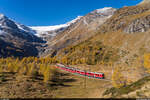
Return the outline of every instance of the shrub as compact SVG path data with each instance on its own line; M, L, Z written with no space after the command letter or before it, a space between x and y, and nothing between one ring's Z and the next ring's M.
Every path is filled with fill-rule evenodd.
M28 71L28 75L32 77L36 77L38 74L38 69L34 63L32 63L28 65L29 69Z
M43 74L44 78L43 80L46 84L50 79L51 77L50 68L51 67L47 67L44 72Z
M125 86L127 81L126 80L123 75L119 69L120 68L116 68L113 73L112 78L112 83L114 87L119 88Z
M145 53L144 56L144 66L147 70L148 73L150 73L150 53Z

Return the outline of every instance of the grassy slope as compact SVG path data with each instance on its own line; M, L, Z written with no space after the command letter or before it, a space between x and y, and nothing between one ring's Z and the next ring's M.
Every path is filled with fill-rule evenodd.
M133 83L132 84L125 87L122 87L118 89L116 88L111 88L106 90L103 94L104 95L109 95L110 93L111 97L123 97L121 96L126 95L126 98L128 93L128 97L132 97L134 93L134 95L135 97L148 97L146 96L147 94L146 95L147 91L149 94L150 92L149 88L150 76L146 76L148 77L145 77ZM144 91L142 90L144 90L145 93L141 93L143 94L140 96L140 93ZM136 91L136 93L135 93L132 92ZM143 86L145 86L144 89L143 88ZM146 86L146 90L145 88Z

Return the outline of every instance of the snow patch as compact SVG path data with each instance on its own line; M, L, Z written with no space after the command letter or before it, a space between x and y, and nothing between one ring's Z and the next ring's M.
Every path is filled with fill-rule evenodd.
M71 24L76 22L76 21L82 17L83 16L78 16L77 18L65 24L56 25L52 26L31 26L30 28L37 31L53 31L58 29L67 27Z
M0 29L0 35L2 35L2 31Z
M7 33L1 30L0 31L0 35L3 35Z
M103 7L105 8L97 9L97 13L105 13L109 10L114 8L111 7Z
M4 18L5 16L2 14L0 14L0 19Z
M36 32L30 28L25 26L21 24L15 23L20 30L33 34L36 34Z
M38 31L42 31L40 32L45 31L53 31L63 27L67 27L69 25L65 24L60 24L62 25L49 26L41 26L29 27L32 29Z
M36 31L36 35L35 33L36 36L41 36L42 34L46 34L52 36L56 36L57 33L53 31L55 31L61 29L67 28L68 27L72 24L74 23L82 17L83 16L78 16L78 17L71 21L66 23L67 24L63 24L51 26L31 26L30 28ZM50 34L47 32L52 32L55 34Z

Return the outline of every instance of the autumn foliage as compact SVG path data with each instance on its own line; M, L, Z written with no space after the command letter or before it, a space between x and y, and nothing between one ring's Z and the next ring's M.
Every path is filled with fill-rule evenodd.
M144 53L144 66L147 70L148 73L150 73L150 53L146 53L145 55Z
M17 58L10 57L8 58L1 58L0 61L0 75L3 72L8 72L15 73L21 75L26 75L31 78L35 79L38 75L43 76L43 82L47 82L51 80L54 75L53 74L56 70L54 66L52 66L52 64L57 62L55 58L48 58L50 57L44 58L30 57L26 57L21 59Z
M119 68L118 66L117 69L116 67L112 75L112 83L114 87L119 88L125 86L127 81L126 80L122 73L121 72Z

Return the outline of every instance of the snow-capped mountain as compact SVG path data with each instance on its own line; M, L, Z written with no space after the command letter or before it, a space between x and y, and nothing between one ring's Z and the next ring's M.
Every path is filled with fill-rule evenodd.
M14 21L2 14L0 14L0 57L17 56L36 56L38 53L38 51L35 44L41 45L39 44L41 43L45 42L40 38L34 35L36 32L31 29L28 27L24 25L18 23Z
M28 27L22 24L16 23L16 24L20 30L30 33L32 33L32 35L37 33L35 32L37 31L35 31Z
M31 26L30 28L35 31L36 31L36 34L35 35L40 37L47 36L48 37L49 36L53 37L57 35L58 33L62 31L68 27L72 24L74 23L82 17L83 16L78 16L78 17L71 21L66 23L67 24L63 24L51 26Z
M36 32L30 28L24 25L18 23L10 19L4 15L2 14L0 14L0 35L7 36L5 35L9 36L14 37L12 36L17 36L23 39L25 39L29 41L33 41L38 40L38 39L39 38L34 35Z
M97 9L89 13L82 17L75 23L69 26L63 31L57 35L51 40L47 42L48 46L46 48L45 52L43 56L47 55L51 53L53 54L51 55L56 54L56 50L58 54L60 50L61 51L64 48L71 45L74 45L87 39L96 34L96 32L102 24L108 20L115 12L117 9L110 7L104 7L106 8L98 9ZM53 52L54 50L54 54Z
M59 50L64 48L72 44L76 44L94 35L96 30L108 19L113 15L116 10L116 9L109 7L105 7L107 8L98 9L91 12L84 16L79 16L73 20L65 24L56 25L52 26L34 26L30 27L26 26L14 21L2 14L0 14L0 57L15 56L34 56L47 55L50 53L52 53L51 50ZM45 43L46 40L46 45Z

